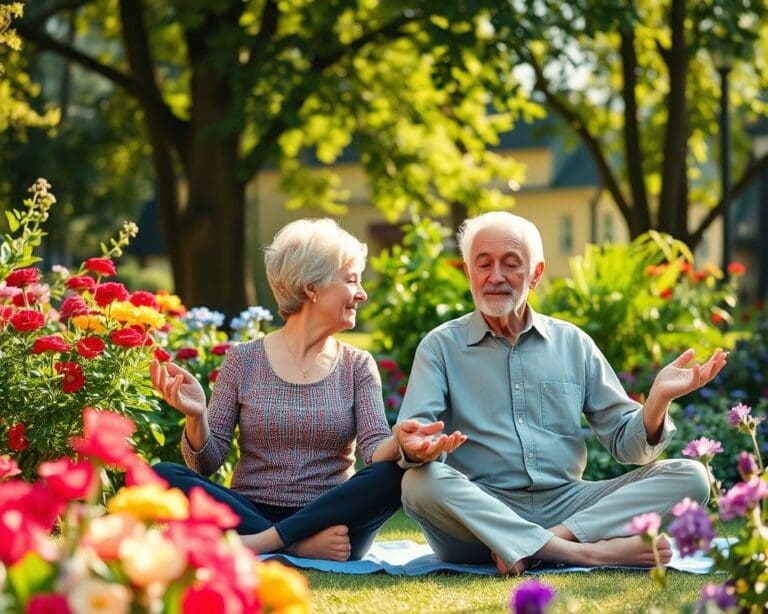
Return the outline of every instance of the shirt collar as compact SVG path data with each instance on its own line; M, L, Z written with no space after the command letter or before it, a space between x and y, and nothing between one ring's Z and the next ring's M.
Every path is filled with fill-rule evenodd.
M480 311L476 308L470 317L467 338L467 345L473 345L478 343L488 334L495 336L495 334L490 328L484 319ZM544 339L551 339L551 337L546 320L528 304L528 321L521 335L531 330L536 330Z

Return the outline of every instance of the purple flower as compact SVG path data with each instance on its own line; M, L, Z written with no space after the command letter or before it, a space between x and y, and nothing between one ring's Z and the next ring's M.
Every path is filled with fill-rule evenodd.
M672 508L673 519L669 526L669 532L674 538L678 549L682 557L694 555L699 550L704 551L709 549L712 540L716 535L709 516L697 503L688 498L686 498Z
M509 606L511 611L515 614L542 614L556 595L556 591L549 586L540 582L536 579L531 579L521 583L513 593L510 599Z
M661 518L659 514L652 512L637 515L633 517L628 527L628 531L633 534L640 534L657 535L661 522Z
M718 585L711 583L703 585L701 592L701 598L697 605L697 612L707 612L706 603L713 603L719 610L726 611L737 606L737 599L734 593L733 587L729 585Z
M750 417L751 407L741 403L731 408L728 413L727 417L729 424L733 427L738 427L742 425L747 425Z
M742 451L739 456L737 465L739 473L744 481L748 481L754 476L758 474L759 470L758 466L753 455L744 451Z
M721 442L709 439L706 437L702 437L699 439L690 441L682 452L683 455L696 458L704 462L709 462L714 455L723 452L723 448Z
M744 516L760 499L768 497L768 484L759 477L755 476L746 482L739 482L723 495L719 498L718 503L720 510L720 519L727 521L739 516Z

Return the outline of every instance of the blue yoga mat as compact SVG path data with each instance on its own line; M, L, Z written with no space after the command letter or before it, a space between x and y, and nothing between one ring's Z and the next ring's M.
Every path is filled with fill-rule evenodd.
M297 557L284 554L273 554L261 555L262 559L274 558L294 567L346 574L365 574L381 572L397 576L416 576L436 572L452 572L485 575L498 575L494 564L480 565L464 565L440 561L428 545L406 540L401 541L376 542L363 559L356 561L340 562ZM692 557L681 557L675 547L672 540L673 556L667 568L689 573L702 574L710 572L712 567L712 559L700 553ZM525 573L530 574L588 572L597 569L617 568L626 569L642 569L626 567L581 567L560 565L552 567L539 567ZM722 549L727 549L727 540L718 537L715 544Z

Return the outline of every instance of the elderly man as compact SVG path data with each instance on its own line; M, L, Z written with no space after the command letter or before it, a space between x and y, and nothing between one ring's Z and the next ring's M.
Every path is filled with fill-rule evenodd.
M576 326L535 312L527 302L528 293L541 281L545 263L539 230L528 220L505 212L491 212L467 220L457 235L477 310L431 330L419 346L396 430L403 455L400 463L409 469L403 479L403 502L406 512L420 524L438 557L453 562L476 563L493 560L501 575L520 574L535 560L584 565L654 565L653 553L640 537L628 535L627 526L634 515L654 511L666 517L675 503L686 497L702 503L708 499L709 483L704 467L695 461L678 459L654 462L675 430L666 413L671 401L713 380L725 364L726 354L718 349L705 364L692 363L695 353L689 349L658 373L643 406L628 398L613 370L592 340ZM600 441L619 462L644 465L619 478L597 482L582 481L587 455L581 429L582 414ZM660 552L663 563L671 559L670 543L661 539Z

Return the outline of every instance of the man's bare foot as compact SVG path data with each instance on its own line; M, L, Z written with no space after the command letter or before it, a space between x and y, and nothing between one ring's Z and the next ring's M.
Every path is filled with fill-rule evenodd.
M291 554L299 557L340 561L346 561L350 558L351 547L348 534L348 528L344 525L335 525L296 543L285 549Z
M597 565L623 565L649 567L655 566L657 562L650 544L646 543L641 536L630 536L603 540L590 544L595 548L593 553ZM660 537L658 541L659 561L664 565L668 563L672 557L671 545L665 537Z
M523 574L528 569L532 559L528 558L522 559L514 564L512 567L508 567L500 557L494 553L491 553L493 561L499 574L503 576L518 576Z

